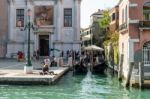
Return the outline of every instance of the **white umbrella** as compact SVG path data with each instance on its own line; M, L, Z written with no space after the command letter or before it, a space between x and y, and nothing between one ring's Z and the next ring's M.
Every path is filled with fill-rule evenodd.
M95 45L90 45L92 46L85 47L84 50L88 50L99 51L103 51L104 49Z

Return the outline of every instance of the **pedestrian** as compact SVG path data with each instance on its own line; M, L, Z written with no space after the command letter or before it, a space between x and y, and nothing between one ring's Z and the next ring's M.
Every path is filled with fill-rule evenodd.
M64 55L64 51L62 51L60 57L63 57Z
M39 50L37 50L36 55L36 59L39 60L39 53L40 55Z
M37 58L37 54L35 50L33 53L33 60L36 60Z

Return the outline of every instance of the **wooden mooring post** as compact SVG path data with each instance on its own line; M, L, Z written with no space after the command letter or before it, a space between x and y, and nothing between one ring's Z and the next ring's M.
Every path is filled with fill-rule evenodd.
M139 62L139 88L142 88L144 83L144 67L143 62Z
M129 69L126 82L125 85L127 87L129 87L132 74L132 71L134 66L134 62L131 62L129 65Z
M121 54L121 57L119 65L118 76L119 81L123 80L122 79L122 74L123 64L123 60L124 56L125 55Z

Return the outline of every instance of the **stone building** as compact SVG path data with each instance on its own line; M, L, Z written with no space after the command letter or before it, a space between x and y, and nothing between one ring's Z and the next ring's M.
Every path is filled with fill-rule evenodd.
M8 12L7 14L8 8L7 9L8 4L7 6L7 0L0 0L0 8L1 6L0 13L0 56L1 58L5 57L6 53L6 45L8 30L8 19L7 21L8 17Z
M119 7L117 4L116 6L112 8L109 12L110 19L109 28L109 32L114 33L112 32L118 31L119 27Z
M91 14L90 19L90 24L88 28L82 29L81 36L82 40L82 44L84 47L87 46L94 44L95 44L95 42L97 39L101 38L96 34L99 34L100 30L99 22L101 18L102 20L103 16L103 10L98 9L98 11L94 12L96 13ZM93 38L96 38L96 40L95 39Z
M119 7L119 46L120 55L122 54L124 55L123 62L123 76L126 78L128 74L129 70L129 65L132 61L133 62L137 65L134 66L137 66L139 61L144 63L144 72L150 72L150 0L120 0Z
M31 32L30 37L31 35L30 46L31 54L32 56L33 52L39 50L40 57L41 56L46 56L51 55L52 57L53 53L57 58L60 55L61 51L67 52L65 51L70 50L76 50L80 51L81 47L79 46L81 45L80 38L80 6L81 0L8 0L8 13L10 17L8 19L9 29L8 27L9 34L8 32L7 49L7 53L6 57L10 57L15 53L19 51L25 52L25 56L27 54L27 50L28 30L22 31L20 31L20 28L24 28L27 23L29 20L27 16L27 12L30 8L31 12L30 22L33 22L34 27L38 27L39 28L35 30L31 30ZM51 50L54 49L53 51ZM57 49L56 51L54 50Z

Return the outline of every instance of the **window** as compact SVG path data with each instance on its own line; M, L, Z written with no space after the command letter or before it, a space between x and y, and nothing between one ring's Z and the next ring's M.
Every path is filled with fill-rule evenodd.
M19 20L21 23L21 27L24 27L24 9L16 9L16 27L19 27L18 22Z
M115 19L115 13L113 13L112 16L112 21L116 20Z
M150 14L144 14L144 20L146 21L150 21Z
M144 21L150 21L150 2L146 2L143 7L143 13Z
M70 8L65 8L64 11L64 27L72 27L72 9Z

